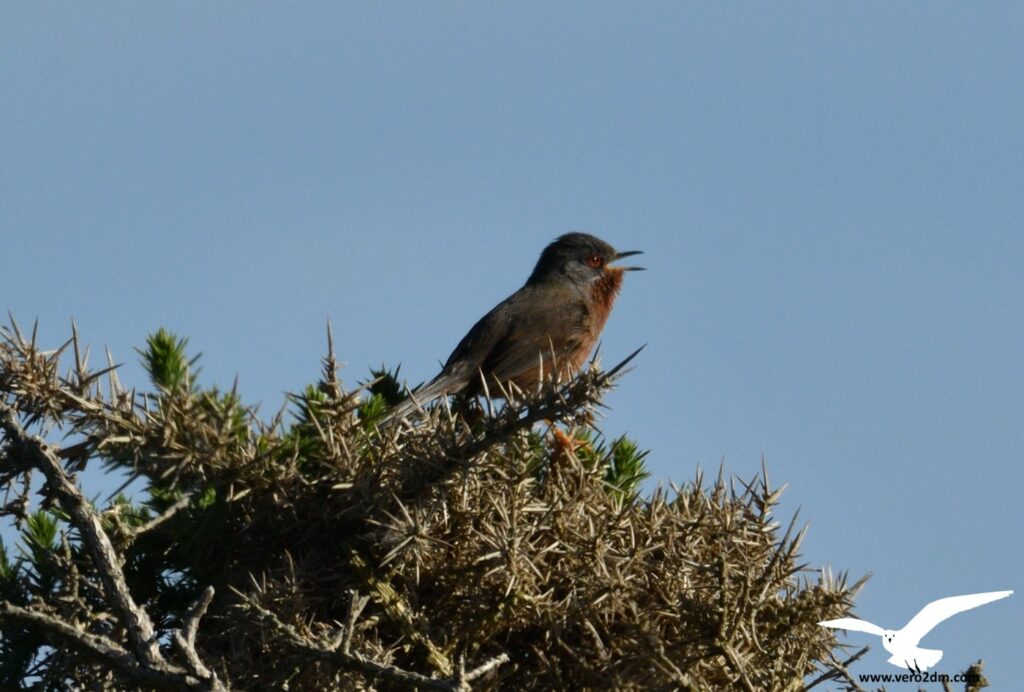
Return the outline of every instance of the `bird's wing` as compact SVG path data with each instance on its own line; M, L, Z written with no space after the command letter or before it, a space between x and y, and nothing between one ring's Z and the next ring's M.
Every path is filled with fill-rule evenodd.
M474 325L452 351L441 373L435 381L446 378L460 381L460 388L476 377L494 351L510 338L510 331L513 325L513 315L524 289L510 296L494 307Z
M584 313L573 287L542 287L527 286L509 298L502 322L505 326L499 338L493 341L478 367L499 381L511 380L538 367L542 358L545 368L552 367L552 353L560 366L578 346L578 337Z
M535 368L543 357L546 367L550 366L552 344L556 345L554 356L560 362L568 356L577 342L573 341L585 316L574 288L570 286L528 286L523 287L494 307L473 326L453 350L438 376L411 393L421 406L442 395L459 392L477 380L481 371L501 381L507 381ZM402 416L415 405L410 400L398 411Z
M949 597L933 601L920 610L900 631L901 639L915 646L928 632L941 622L958 613L1007 597L1012 594L1013 590L1007 590Z
M478 371L487 355L504 338L509 326L507 317L508 305L517 294L514 294L496 306L475 324L454 349L441 371L436 377L410 393L410 398L393 408L381 423L402 418L418 405L423 406L442 395L456 393L460 391L477 376Z
M880 636L886 631L884 629L870 622L854 618L842 618L833 620L818 622L820 626L847 630L864 632Z

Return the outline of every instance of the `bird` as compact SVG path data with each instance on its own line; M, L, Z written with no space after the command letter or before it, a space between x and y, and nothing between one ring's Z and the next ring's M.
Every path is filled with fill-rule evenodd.
M475 323L453 350L437 376L412 392L407 400L398 404L387 414L381 424L400 419L415 408L444 395L459 394L473 396L486 391L497 395L511 383L526 391L540 381L565 376L579 370L588 358L608 318L626 272L644 270L636 266L611 266L615 261L643 253L637 250L621 252L595 236L579 232L563 234L546 246L524 285L493 308Z
M855 618L843 618L819 622L820 626L863 632L881 636L883 647L892 654L887 662L919 673L936 665L943 656L942 650L918 648L918 642L940 623L956 614L1010 596L1014 591L1006 590L948 597L933 601L924 607L900 630L888 630L866 621Z

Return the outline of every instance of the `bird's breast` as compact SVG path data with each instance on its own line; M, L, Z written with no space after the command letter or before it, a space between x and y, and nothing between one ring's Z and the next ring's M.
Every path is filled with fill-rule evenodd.
M624 270L619 268L609 268L595 281L591 289L590 310L590 330L595 340L601 332L609 316L616 297L620 290L623 280Z

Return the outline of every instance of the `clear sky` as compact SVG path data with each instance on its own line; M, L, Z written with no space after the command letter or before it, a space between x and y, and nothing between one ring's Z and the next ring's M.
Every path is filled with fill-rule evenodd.
M773 483L789 484L779 519L796 512L811 524L803 555L811 565L874 575L858 600L858 616L898 628L929 600L964 593L1017 588L1015 597L955 617L921 643L947 652L938 670L952 673L981 656L996 690L1024 681L1020 626L1024 618L1024 469L1024 6L1018 3L210 3L2 3L0 10L0 305L26 324L38 317L47 344L63 341L73 316L86 340L124 362L123 381L144 384L133 348L161 325L188 336L203 356L204 382L239 386L268 416L317 374L329 315L350 384L384 361L416 383L431 376L472 322L524 281L544 244L565 231L586 230L625 250L642 248L648 272L630 275L604 335L605 364L649 344L608 402L607 434L629 433L648 449L654 479L686 481L698 466L750 478L765 460ZM851 633L850 642L873 644L861 671L893 672L877 639Z

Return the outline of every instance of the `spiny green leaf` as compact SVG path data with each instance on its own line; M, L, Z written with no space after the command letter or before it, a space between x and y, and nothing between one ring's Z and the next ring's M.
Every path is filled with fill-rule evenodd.
M56 516L44 510L30 514L27 518L23 535L28 545L33 551L40 550L50 551L55 548L59 527L59 522Z
M404 389L399 379L400 365L392 371L382 364L379 368L371 368L372 383L368 388L369 394L381 396L386 404L390 407L402 402L405 398Z
M190 391L194 388L194 379L198 372L192 374L191 370L198 359L198 355L189 360L186 354L187 338L181 338L161 327L157 332L147 337L147 348L139 351L143 359L143 365L155 386L169 392L184 388Z
M244 407L238 394L233 391L221 392L216 386L202 393L199 399L201 407L216 420L226 421L228 428L239 442L247 441L251 432L249 420L249 410Z
M315 385L307 385L300 396L291 395L298 409L295 415L301 425L308 425L320 419L320 414L323 408L329 401L329 395L321 390Z
M358 412L361 421L368 426L383 417L390 408L386 396L380 393L374 393L364 404L359 407Z
M206 509L212 506L216 501L217 497L217 493L216 489L212 484L203 489L203 490L194 503L198 509Z
M0 588L2 588L2 583L6 583L12 579L15 572L14 565L10 563L2 536L0 536Z
M649 452L645 450L640 450L636 442L623 435L613 442L605 477L605 481L628 494L634 494L643 480L650 476L645 467L645 459Z

